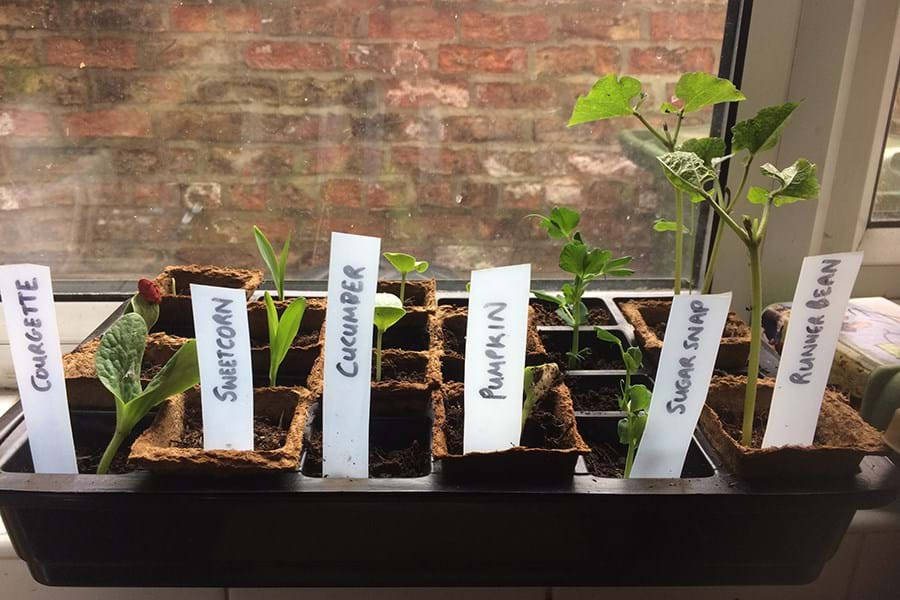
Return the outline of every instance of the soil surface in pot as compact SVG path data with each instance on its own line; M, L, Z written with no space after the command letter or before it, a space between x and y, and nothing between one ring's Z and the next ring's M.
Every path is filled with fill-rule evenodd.
M734 412L728 411L722 411L718 409L717 414L727 434L733 439L740 444L742 436L742 416ZM753 429L750 447L755 448L761 448L766 426L768 419L768 408L757 408L753 423ZM814 435L813 444L823 444L818 426Z
M420 367L414 362L404 357L393 355L384 355L382 359L382 377L381 381L385 381L389 380L413 383L425 383L426 379L424 364ZM375 382L375 358L373 355L372 364L372 381Z
M551 403L554 394L548 394L537 402L526 422L520 440L520 447L552 449L565 449L570 447L571 443L567 424L559 419L554 413L554 407ZM447 444L447 451L452 455L463 455L464 419L464 386L460 383L444 387L446 391L445 402L446 419L443 429Z
M625 461L627 452L627 448L623 445L599 441L587 441L591 449L590 454L584 456L586 466L590 474L596 476L606 478L622 478L624 475Z
M532 302L531 306L534 310L534 325L539 326L566 326L567 324L555 313L555 309L547 304L542 302ZM586 325L590 326L599 325L615 325L616 323L610 312L603 307L589 307Z
M86 443L76 440L75 447L77 466L79 474L96 474L96 472L108 441L104 442ZM130 443L123 443L118 450L111 463L108 474L122 474L131 472L136 470L135 466L127 461L130 451Z
M617 384L611 383L600 383L592 387L586 389L575 382L573 377L567 377L565 382L569 385L575 411L616 411L621 410L618 403L620 393L620 389Z
M577 368L579 370L617 370L622 369L621 361L615 361L599 355L595 352L590 352L580 362ZM569 371L567 351L550 350L548 347L547 357L549 362L554 362L564 371Z
M430 283L419 280L407 280L405 286L403 304L407 307L425 307L430 285ZM380 293L391 293L399 297L401 284L400 280L380 280L377 285L377 291Z
M670 298L663 300L644 300L632 301L632 303L642 308L642 315L649 328L661 342L664 338L671 304ZM736 313L730 311L721 338L744 338L750 336L750 330L748 325L742 321Z
M431 468L429 450L421 445L417 440L413 440L409 446L400 449L388 450L374 446L370 446L369 453L369 477L374 478L390 478L419 477L430 474ZM303 444L306 454L303 470L304 474L311 476L322 476L322 431L314 431L311 435L305 436Z
M253 424L254 442L254 451L266 451L277 450L285 444L290 423L294 412L285 412L280 422L275 422L263 416L255 415ZM170 441L173 447L188 448L203 448L202 411L200 403L189 403L185 409L185 417L183 433L180 439Z

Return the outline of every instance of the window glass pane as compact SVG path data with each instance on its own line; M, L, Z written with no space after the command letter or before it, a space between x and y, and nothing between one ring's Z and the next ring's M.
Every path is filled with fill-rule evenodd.
M590 243L634 255L638 276L672 277L672 234L653 232L653 221L674 214L672 195L651 157L656 151L634 118L566 128L575 98L605 72L631 73L643 80L652 108L669 98L681 71L717 72L727 0L484 0L423 2L376 0L239 0L227 2L23 1L6 4L0 12L0 90L0 262L29 261L49 264L59 279L130 279L156 273L166 264L192 262L261 267L250 229L256 223L278 244L293 231L289 278L324 278L331 230L382 236L384 250L407 252L431 261L436 276L466 279L471 268L531 261L537 277L559 277L557 248L527 215L563 205L583 211L583 233ZM712 113L706 110L685 123L687 134L706 135Z
M873 223L887 224L896 223L900 224L900 94L895 93L880 170L871 217Z

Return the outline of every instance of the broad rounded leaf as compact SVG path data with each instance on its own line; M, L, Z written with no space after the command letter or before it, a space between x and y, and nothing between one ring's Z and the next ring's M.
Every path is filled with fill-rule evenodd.
M565 245L560 255L559 264L560 268L567 273L578 274L584 273L584 267L587 255L587 249L584 244L577 242L570 242Z
M726 147L723 139L716 137L706 137L687 140L681 145L681 150L687 152L692 152L700 157L708 167L712 168L716 167L718 163L713 163L714 159L718 159L724 156Z
M375 307L374 324L382 332L386 331L400 320L406 313L402 303L396 295L388 293L376 293L375 298Z
M748 194L748 201L752 204L764 204L768 202L769 195L768 191L763 188L754 186L749 189Z
M783 176L789 172L789 183L775 194L772 204L779 206L803 200L817 198L819 194L819 184L816 174L816 166L805 159L799 159L790 167L782 172Z
M416 268L416 261L414 257L408 254L386 252L382 255L403 275L412 271Z
M614 74L609 74L596 82L588 94L578 98L569 121L568 126L604 119L625 116L629 116L633 113L632 99L641 93L641 83L636 79L627 76L620 79Z
M702 194L704 185L708 182L714 180L716 176L714 171L704 163L703 159L693 152L675 151L658 156L657 159L663 167L666 177L675 188L689 194Z
M745 149L754 155L772 148L777 144L786 123L793 111L798 107L798 103L788 102L784 104L762 108L756 116L736 124L732 127L732 146L735 151Z
M148 332L145 319L135 313L129 313L118 319L102 337L95 358L95 366L99 380L117 399L126 404L141 393L140 372Z
M729 80L720 78L705 72L693 72L682 75L675 87L675 94L684 104L682 109L684 113L694 112L705 107L725 102L741 101L746 98Z
M651 402L652 394L650 390L643 384L637 384L632 386L630 390L631 404L631 410L635 412L648 410Z
M587 255L585 263L584 272L585 276L598 275L604 272L607 261L613 256L610 250L592 249Z
M146 301L140 294L135 294L131 299L129 306L130 310L125 312L133 312L141 316L144 320L147 326L148 331L153 327L159 318L160 310L160 304Z

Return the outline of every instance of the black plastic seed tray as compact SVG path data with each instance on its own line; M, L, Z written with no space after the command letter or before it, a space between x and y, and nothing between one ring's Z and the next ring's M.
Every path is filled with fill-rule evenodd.
M425 459L422 476L343 481L318 477L308 454L300 472L228 479L162 476L141 472L105 476L33 474L20 404L0 417L0 511L17 553L26 561L35 579L47 585L88 586L389 586L801 584L814 580L836 549L856 510L888 504L896 495L897 471L887 458L866 457L857 476L842 481L751 484L725 471L700 434L695 435L681 480L629 480L591 474L589 460L580 460L570 482L531 485L528 481L455 483L443 479L439 465ZM383 447L429 446L430 411L425 409L405 417L373 415L372 435ZM576 415L580 434L592 445L615 445L616 411L579 411ZM103 444L115 421L110 412L72 411L76 437ZM572 388L615 384L619 370L567 373ZM617 322L608 326L630 335L610 295L599 295Z

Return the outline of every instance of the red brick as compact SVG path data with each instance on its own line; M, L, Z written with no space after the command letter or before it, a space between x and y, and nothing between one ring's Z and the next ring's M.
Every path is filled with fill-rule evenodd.
M577 73L590 73L599 74L618 71L620 56L618 48L606 46L595 47L587 46L558 46L536 49L535 54L535 71L537 75L561 75Z
M380 93L374 80L362 80L349 76L336 79L327 79L315 77L307 77L300 79L291 79L283 81L282 88L281 103L305 106L338 106L363 109L376 107Z
M0 66L7 67L16 67L31 66L37 64L35 49L35 40L29 39L10 39L6 40L0 40Z
M466 175L475 175L481 172L480 162L476 152L468 149L453 149L441 147L393 146L391 150L391 163L394 170L398 172L415 174Z
M256 69L277 70L326 70L334 67L334 49L326 44L312 43L299 43L267 41L250 43L245 49L244 54L245 63L250 67Z
M66 113L63 117L63 133L68 137L151 137L150 117L145 111L118 109L86 112Z
M717 9L678 12L661 11L650 13L651 39L664 42L671 40L697 41L702 40L717 41L722 40L726 11Z
M244 145L239 147L214 147L209 150L208 164L210 172L218 174L237 175L248 177L258 176L267 177L285 175L292 173L294 160L293 150L285 147Z
M322 37L356 37L356 32L360 18L360 13L343 7L331 5L323 6L305 6L295 7L289 30L293 33L305 36Z
M170 28L175 31L194 32L212 32L217 30L215 23L215 6L207 4L205 5L187 5L179 4L171 7L169 12Z
M178 111L166 112L159 115L160 136L164 139L184 139L218 141L240 141L243 127L243 115L239 113L231 113L213 112L205 111Z
M83 104L87 103L89 99L89 83L86 74L80 71L76 72L56 73L41 69L11 70L6 71L5 83L3 87L2 96L4 100L11 103L52 104L57 104L65 106Z
M362 185L358 180L330 180L325 182L322 188L322 199L328 206L345 207L361 207Z
M440 46L438 53L438 63L440 70L449 73L469 73L475 71L494 73L502 73L519 72L525 69L527 61L527 54L525 48L476 48L465 46L448 46Z
M474 182L465 182L461 189L459 197L454 198L454 202L462 208L492 208L496 206L499 195L499 191L496 185L488 183Z
M231 68L239 59L240 54L238 45L232 42L227 42L211 39L200 39L191 36L168 40L145 40L142 46L143 60L147 69L152 70L159 70L165 68L189 68L208 67Z
M180 78L163 75L134 76L130 74L123 74L116 72L99 72L94 79L94 101L98 103L118 103L122 102L153 103L160 102L175 103L181 101L183 97Z
M60 25L58 9L53 2L40 2L33 0L21 0L16 2L5 3L0 6L0 27L26 29L57 29Z
M406 186L403 182L389 181L391 182L384 181L364 184L362 189L364 202L366 207L371 210L398 208L408 205L408 196Z
M228 32L243 33L255 33L261 31L261 16L258 8L254 6L227 6L223 8L222 15L223 29Z
M267 209L267 185L264 183L255 183L251 184L238 183L227 185L226 206L242 210L251 210L259 211Z
M143 177L148 175L157 173L161 167L161 163L159 154L155 149L139 148L117 148L111 151L111 157L110 164L114 173L134 177Z
M182 147L162 146L160 153L161 159L166 168L169 173L178 174L193 174L198 172L204 152L197 148L191 147Z
M338 173L348 173L369 176L375 176L380 174L384 163L382 149L352 145L334 146L318 147L310 150L303 172L311 174Z
M502 202L505 208L510 208L536 210L542 208L545 196L545 189L543 184L539 182L519 182L504 186Z
M406 108L416 108L442 106L450 106L458 108L466 108L469 104L469 92L465 83L449 82L442 82L434 80L418 79L412 81L404 79L392 83L385 92L385 102L388 106Z
M564 15L561 19L558 35L562 38L588 38L618 41L641 39L639 14L614 14L590 13L587 14Z
M418 73L428 71L430 67L429 60L425 52L413 45L405 44L365 44L353 42L344 42L341 46L342 63L345 69L373 70L383 73L397 74Z
M47 64L52 65L80 68L82 64L86 67L120 69L132 69L137 68L137 50L134 42L129 40L108 38L99 39L94 42L84 41L78 39L57 37L46 39L45 46Z
M283 224L284 233L280 235L276 233L270 234L274 239L284 239L291 230L303 227L316 227L316 221L309 221L305 219L299 219L295 221L287 220L282 215L272 211L283 210L295 211L299 209L308 210L318 207L318 201L310 196L308 191L311 187L310 183L289 181L277 181L269 184L268 197L267 203L274 220ZM270 229L260 226L268 234Z
M170 210L177 210L179 207L180 200L176 186L168 183L141 183L129 185L132 187L134 203L138 206L143 206L152 207L157 209L162 208Z
M293 142L313 142L321 140L331 141L344 138L349 124L349 117L345 115L291 115L250 113L245 115L243 131L244 139L268 143Z
M630 51L629 70L633 73L664 74L680 73L690 71L701 71L710 72L714 69L717 58L710 47L684 47L676 48L654 47L651 48L635 48Z
M191 95L197 101L210 104L223 103L259 103L278 104L279 100L278 82L273 79L250 78L230 76L221 78L205 78L197 80Z
M379 10L371 13L369 17L369 37L378 38L412 39L424 41L443 40L452 39L455 35L455 13L450 11L440 11L427 7L406 7L390 10Z
M618 134L623 126L621 121L604 120L571 127L566 126L571 109L559 112L556 117L535 118L534 127L534 137L536 142L595 143L616 143Z
M453 185L450 181L442 179L440 180L427 180L415 182L415 202L417 206L431 206L447 208L453 208L461 206L462 196L454 192Z
M42 112L13 109L5 109L0 112L0 136L33 137L47 137L53 135L53 128L50 115Z
M526 120L516 117L459 116L446 118L444 122L449 139L456 142L520 141L530 140L530 123Z
M519 15L510 15L475 12L467 12L462 14L460 21L461 35L463 39L468 40L487 42L536 42L548 40L550 27L546 16L541 14Z
M476 104L487 107L502 108L547 108L557 106L556 92L552 86L538 84L504 83L496 82L475 85L474 90Z
M153 3L138 1L127 1L119 0L112 2L101 0L87 0L74 3L73 8L73 21L76 29L86 29L95 32L118 31L160 31L164 30L161 8Z

